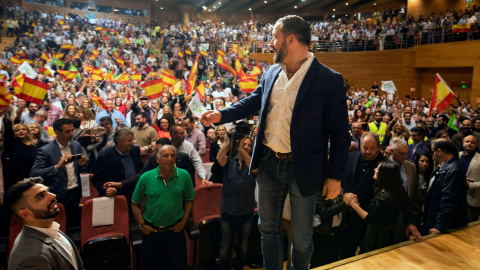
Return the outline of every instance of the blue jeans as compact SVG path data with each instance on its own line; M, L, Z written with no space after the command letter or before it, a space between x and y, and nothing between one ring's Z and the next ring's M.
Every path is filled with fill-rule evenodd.
M236 241L237 245L236 252L235 269L243 269L245 264L245 259L248 246L248 238L253 222L253 213L240 216L236 216L223 212L222 212L220 217L221 227L221 234L220 259L220 263L221 269L230 270L230 261L232 254L232 247L234 238L236 234Z
M159 269L170 270L178 270L183 269L184 255L184 246L183 231L176 233L173 231L159 232L155 233L153 232L148 235L142 235L142 244L141 248L142 268L144 270L155 270Z
M286 196L288 191L290 196L291 210L291 236L292 242L291 253L292 257L291 270L308 269L309 263L314 250L312 238L313 236L313 218L315 210L316 195L305 197L302 196L297 186L293 162L292 160L283 160L264 154L261 160L257 176L258 192L259 218L259 227L262 237L262 248L264 259L264 264L265 270L283 269L284 252L283 241L281 233L281 224L282 214Z

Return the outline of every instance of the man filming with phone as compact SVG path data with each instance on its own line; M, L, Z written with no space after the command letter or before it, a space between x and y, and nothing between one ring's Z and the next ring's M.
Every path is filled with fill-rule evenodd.
M86 155L82 153L82 147L78 142L72 141L74 129L71 119L62 118L56 120L53 125L54 132L57 136L56 139L38 150L35 161L30 173L31 177L41 176L44 180L43 184L49 188L52 193L57 194L57 200L65 206L67 217L67 227L75 226L79 223L80 212L78 206L81 196L80 173L86 172L86 165L87 159Z

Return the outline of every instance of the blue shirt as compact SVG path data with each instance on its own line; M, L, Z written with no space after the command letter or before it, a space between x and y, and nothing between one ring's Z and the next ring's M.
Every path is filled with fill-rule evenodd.
M124 124L128 126L129 129L130 127L126 120L124 116L120 111L114 110L110 113L105 110L102 111L96 115L95 120L96 120L98 125L100 126L100 119L105 116L110 116L112 120L112 127L115 129L117 125L117 123L115 119L116 118L120 119L122 122Z
M240 164L237 155L232 159L228 159L224 167L223 186L221 202L221 211L236 216L247 215L245 214L253 213L256 205L254 194L256 174L252 173L249 176L249 167L243 162L240 170L239 167Z

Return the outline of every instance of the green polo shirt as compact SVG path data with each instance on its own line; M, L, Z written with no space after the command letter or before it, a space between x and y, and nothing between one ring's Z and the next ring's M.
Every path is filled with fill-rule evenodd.
M166 185L159 175L159 167L143 174L138 181L132 197L132 202L140 204L145 200L145 208L143 214L144 219L148 222L152 223L156 226L160 227L172 225L184 216L184 201L190 201L194 199L195 195L191 177L187 171L176 167L174 169L174 173L168 181Z

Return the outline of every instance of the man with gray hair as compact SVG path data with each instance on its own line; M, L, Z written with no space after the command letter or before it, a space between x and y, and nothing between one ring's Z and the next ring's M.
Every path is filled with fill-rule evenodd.
M50 142L51 140L47 132L44 127L44 124L45 122L48 118L48 113L44 110L37 110L39 111L35 112L34 116L30 123L37 123L40 125L41 129L42 135L41 139L45 142Z
M100 153L97 159L96 165L92 182L98 191L100 196L105 196L124 195L129 200L130 200L134 187L126 188L127 187L117 188L106 186L105 183L113 181L121 181L133 177L141 171L143 167L140 157L140 148L134 145L134 132L126 128L120 128L115 133L113 139L115 146L111 147Z
M176 154L175 147L168 145L163 145L159 150L156 158L159 165L157 169L151 170L143 174L138 181L132 197L132 212L141 230L142 236L142 248L141 253L142 259L142 263L145 269L183 269L183 255L184 247L183 235L182 231L186 224L191 213L195 196L194 190L191 178L188 172L175 166L176 160ZM145 202L144 212L142 210L142 203Z
M421 205L416 205L418 193L418 177L415 164L407 160L408 146L406 142L402 139L396 139L391 142L389 146L393 149L393 153L389 159L394 162L399 166L400 172L401 177L403 182L403 186L408 194L410 202L414 210L415 214L421 214Z

